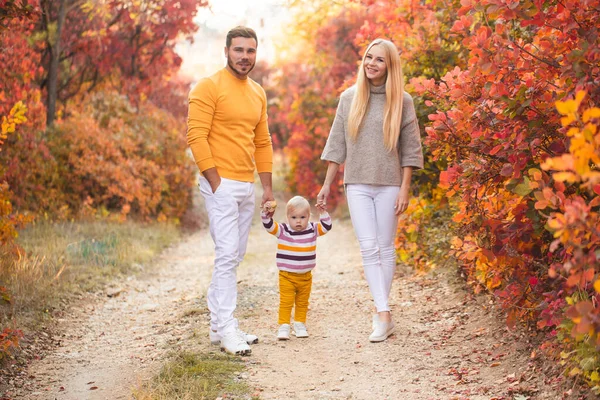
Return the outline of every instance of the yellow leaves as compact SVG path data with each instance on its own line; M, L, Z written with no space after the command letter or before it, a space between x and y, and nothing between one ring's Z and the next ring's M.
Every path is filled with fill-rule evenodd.
M541 168L545 170L549 170L568 171L574 169L574 160L573 155L569 154L564 154L559 157L548 158L541 164Z
M594 107L587 110L583 113L582 120L584 123L588 123L591 119L595 119L600 118L600 108Z
M9 114L8 117L4 116L2 123L2 134L5 135L9 133L14 133L16 125L22 124L22 123L27 121L25 114L27 108L21 100L14 105Z
M600 279L599 279L595 281L593 286L594 286L595 291L598 293L600 293Z
M18 101L13 107L10 112L8 116L3 116L2 119L0 135L0 152L2 143L3 145L3 140L7 138L8 134L15 132L16 126L23 123L27 121L27 119L25 116L27 109L26 105L22 101Z
M565 127L577 120L577 113L580 105L585 96L585 91L578 91L575 99L563 101L557 101L555 104L557 109L560 114L565 116L561 120L562 125Z
M574 100L569 100L565 101L557 101L556 104L557 111L562 115L576 114L578 106Z
M566 227L567 223L566 219L564 215L557 212L554 216L547 221L547 224L550 229L550 230L554 231L554 237L557 238L561 236L563 232Z
M561 182L565 182L574 183L579 181L579 177L575 174L570 172L559 172L553 174L553 178L557 181Z
M533 181L541 181L543 177L542 173L543 172L536 168L530 168L528 171L529 174Z
M579 375L583 372L578 368L576 367L570 370L572 371L569 372L569 376L573 377L574 376Z
M574 100L556 101L556 107L559 113L564 116L561 121L564 127L576 121L578 122L567 130L567 135L570 139L569 153L546 159L541 165L542 170L551 170L558 171L553 174L554 181L573 184L581 182L581 188L589 190L600 182L600 173L596 169L600 162L600 134L598 128L600 124L600 108L592 107L584 111L580 118L579 108L585 96L585 92L579 91ZM535 207L541 209L544 204L540 203Z

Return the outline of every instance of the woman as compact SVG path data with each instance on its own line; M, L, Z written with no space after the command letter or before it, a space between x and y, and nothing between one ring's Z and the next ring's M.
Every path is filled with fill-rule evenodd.
M423 168L423 156L418 125L412 97L403 90L403 77L401 63L396 46L388 40L377 39L367 47L358 71L357 83L342 93L333 124L321 158L329 162L323 186L317 197L317 203L324 205L330 192L330 186L337 174L340 164L345 163L344 182L351 219L360 247L365 275L374 301L376 312L373 317L373 331L369 338L371 342L383 341L394 332L395 325L392 320L388 301L396 264L394 241L398 216L408 207L413 169Z

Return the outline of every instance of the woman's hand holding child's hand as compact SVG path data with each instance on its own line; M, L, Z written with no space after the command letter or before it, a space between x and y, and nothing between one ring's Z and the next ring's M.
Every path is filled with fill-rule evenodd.
M324 213L327 212L327 208L325 203L321 202L317 202L315 206L320 213Z

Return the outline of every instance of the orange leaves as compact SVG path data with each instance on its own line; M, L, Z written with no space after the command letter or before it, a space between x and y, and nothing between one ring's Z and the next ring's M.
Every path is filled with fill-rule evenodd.
M448 189L453 185L460 174L460 169L457 167L450 167L445 171L440 172L440 178L439 187L444 189ZM448 193L448 197L452 196Z
M147 103L135 111L123 96L107 94L91 97L87 107L66 120L58 123L49 142L27 136L13 148L11 154L14 167L6 174L10 182L22 182L18 185L12 184L19 207L34 211L47 213L56 218L69 218L82 215L115 213L115 219L122 219L129 216L140 217L144 219L157 218L162 214L170 219L178 219L186 211L194 182L193 176L195 167L186 156L185 135L180 134L183 121Z
M19 345L19 339L23 337L23 333L19 330L14 330L9 328L5 328L0 334L0 360L13 348L17 348Z
M316 196L324 179L326 164L319 159L330 130L341 90L350 85L356 73L357 63L360 59L358 43L362 46L365 41L369 41L373 30L380 25L364 17L364 11L357 7L343 11L336 7L320 9L327 14L315 21L314 14L299 10L298 19L306 22L292 29L293 40L289 40L290 46L299 41L308 40L296 60L289 60L284 64L276 67L281 71L267 91L269 99L277 99L277 105L269 115L269 124L272 132L281 138L281 143L285 148L289 169L286 179L290 191L310 197ZM343 189L336 179L329 202L335 206L343 194ZM340 168L340 179L343 172Z
M467 35L469 34L469 30L472 24L473 24L473 20L472 16L470 16L462 15L460 18L455 21L451 29L452 32L461 33Z
M598 215L600 185L598 121L600 117L599 94L595 85L599 71L589 67L589 60L597 60L600 54L597 46L590 46L581 28L595 29L597 18L589 7L578 0L572 5L570 18L565 18L565 11L541 1L489 0L478 2L464 0L450 30L459 37L469 31L475 32L469 37L463 36L461 45L467 48L469 65L461 68L462 73L446 74L436 87L425 89L421 78L415 88L439 108L430 111L427 145L437 159L446 160L448 167L440 175L440 184L458 203L453 219L461 235L453 242L453 250L469 280L476 286L495 291L508 311L511 325L519 319L539 318L539 329L560 325L564 320L564 298L575 290L588 291L600 269L600 220ZM495 24L481 24L479 14ZM575 20L582 26L572 30L570 24ZM579 88L587 88L589 95L575 92ZM598 316L598 310L592 309L589 320ZM572 100L556 93L572 93ZM589 330L586 324L579 326L580 331ZM467 27L467 17L474 18Z
M458 14L462 16L472 10L473 8L476 4L476 2L472 0L460 0L460 3L461 7L458 12Z
M541 191L537 191L533 193L537 201L534 206L538 210L542 210L549 207L555 209L559 207L560 198L555 194L551 188L546 187Z
M590 282L594 279L594 272L595 272L593 268L589 268L588 270L582 271L573 272L569 277L566 282L568 286L572 287L574 286L578 286L585 289L586 284Z
M593 335L595 331L592 321L596 319L594 315L595 308L591 301L582 301L570 307L566 312L565 315L573 321L575 325L571 332L572 336L577 337L586 334Z

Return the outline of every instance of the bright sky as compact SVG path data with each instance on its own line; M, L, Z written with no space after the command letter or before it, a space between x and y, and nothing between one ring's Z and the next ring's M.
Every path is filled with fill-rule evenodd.
M200 9L195 20L199 28L194 37L194 43L184 42L178 44L176 50L183 59L181 73L191 78L195 82L202 77L210 75L225 65L225 58L223 52L226 34L230 29L238 25L244 25L256 30L259 41L257 60L273 61L275 54L273 45L274 41L280 34L282 28L289 18L289 14L285 0L211 0L210 9L204 8Z

